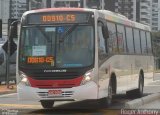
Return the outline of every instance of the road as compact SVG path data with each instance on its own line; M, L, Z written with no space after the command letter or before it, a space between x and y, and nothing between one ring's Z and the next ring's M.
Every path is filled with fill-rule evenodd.
M120 114L120 110L124 108L125 104L125 102L131 101L132 100L137 98L135 97L129 97L124 94L120 94L116 95L113 99L113 104L109 107L104 106L100 105L97 101L90 101L72 102L56 102L55 105L54 109L50 110L43 109L40 104L39 102L27 101L19 101L17 97L17 93L12 93L14 94L0 95L0 112L16 112L21 115L22 114L35 114L46 115L50 114L55 115L74 115L97 115L115 115ZM156 81L152 81L153 78L146 78L145 83L144 91L144 95L142 96L146 96L155 93L160 92L160 74L157 74L156 78L155 76Z
M55 105L54 109L50 110L44 109L43 110L39 102L25 101L18 101L17 97L17 93L13 93L15 94L1 95L0 96L0 109L2 113L5 112L12 112L20 114L35 114L46 115L50 114L55 115L78 115L116 115L120 115L120 111L123 107L124 109L125 102L130 101L134 99L136 99L136 97L129 97L124 94L120 94L116 95L113 99L113 103L110 107L106 107L101 105L96 101L90 101L72 102L56 102ZM149 82L144 88L144 95L142 96L146 96L153 93L160 92L159 89L160 85L160 81L159 80L157 81ZM160 78L159 77L159 74L158 73L156 79Z
M102 106L96 101L90 101L72 102L59 102L55 103L55 108L52 110L48 110L42 109L42 108L39 102L23 101L18 101L17 97L17 93L13 94L0 96L0 106L1 110L13 110L17 111L22 114L31 114L29 113L36 114L47 115L48 113L58 115L66 114L73 115L79 115L83 113L85 115L90 115L95 114L95 115L99 114L101 115L109 113L107 114L111 115L109 114L115 115L113 114L118 115L116 114L120 113L120 109L124 107L125 102L133 99L134 98L129 98L124 94L120 94L114 97L113 104L109 107ZM146 93L145 95L147 95Z

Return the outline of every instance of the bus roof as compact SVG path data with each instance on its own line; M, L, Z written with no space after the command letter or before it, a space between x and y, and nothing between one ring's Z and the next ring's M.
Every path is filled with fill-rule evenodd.
M133 21L130 20L126 17L120 14L116 13L106 10L99 10L99 13L102 13L104 15L105 19L109 21L114 22L125 25L130 26L141 29L151 31L151 30L150 26L143 24Z
M38 13L47 12L60 11L90 11L94 12L96 9L80 8L69 8L63 7L65 8L62 7L60 8L47 8L41 9L31 10L24 13L23 16L31 13Z
M24 13L23 16L26 16L27 14L38 13L46 12L61 11L80 11L84 12L82 11L98 12L98 13L103 15L103 16L106 20L114 22L125 25L130 26L141 29L151 31L150 27L147 25L146 25L132 21L130 20L126 17L120 14L116 13L106 10L88 9L90 8L70 8L63 7L59 8L47 8L43 9L31 10Z

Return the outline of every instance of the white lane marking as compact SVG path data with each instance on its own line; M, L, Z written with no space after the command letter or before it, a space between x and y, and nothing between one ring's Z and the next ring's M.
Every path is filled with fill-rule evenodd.
M16 93L10 93L12 94L8 94L0 95L0 97L6 97L18 94Z

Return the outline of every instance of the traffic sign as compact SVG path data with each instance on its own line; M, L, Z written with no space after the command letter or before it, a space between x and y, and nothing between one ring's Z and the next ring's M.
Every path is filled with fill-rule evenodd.
M17 49L17 45L16 44L12 39L10 42L10 57ZM8 54L8 39L3 45L2 47L7 54Z

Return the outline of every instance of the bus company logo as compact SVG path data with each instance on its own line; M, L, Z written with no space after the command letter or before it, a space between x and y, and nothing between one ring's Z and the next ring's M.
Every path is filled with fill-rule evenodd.
M44 70L45 73L55 72L59 73L60 72L66 72L68 71L64 69L62 70Z

